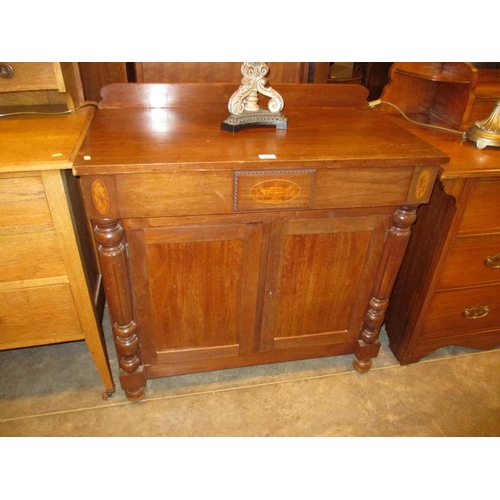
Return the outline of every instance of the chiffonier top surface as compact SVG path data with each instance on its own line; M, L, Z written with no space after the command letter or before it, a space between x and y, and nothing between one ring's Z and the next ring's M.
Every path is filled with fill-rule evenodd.
M103 91L104 99L96 113L74 164L74 174L81 175L187 170L247 169L364 167L369 168L404 165L434 165L448 162L447 155L370 109L366 101L366 88L349 84L340 89L320 84L302 85L283 84L277 88L286 103L282 113L288 120L288 130L278 130L273 127L246 129L233 133L220 129L220 123L228 117L227 98L236 87L222 84L201 86L196 84L180 86L169 84L123 84ZM197 92L204 97L191 105L189 101L182 103L179 99L172 103L167 102L156 107L135 98L144 87L158 96L181 89L186 99ZM112 91L120 92L120 99L107 98Z
M28 114L0 117L0 173L40 170L69 169L75 156L93 112L93 107L85 107L73 113L64 115L46 115Z

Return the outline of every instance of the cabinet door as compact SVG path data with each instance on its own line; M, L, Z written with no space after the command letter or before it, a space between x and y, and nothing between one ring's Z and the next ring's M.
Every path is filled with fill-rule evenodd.
M271 235L267 278L266 283L262 335L260 341L261 350L281 349L347 342L357 340L370 297L371 287L388 225L388 217L376 216L366 216L361 218L329 218L313 220L291 220L274 223Z
M234 224L151 228L127 231L136 317L140 333L144 364L181 363L210 358L224 358L247 354L252 350L262 242L262 224Z

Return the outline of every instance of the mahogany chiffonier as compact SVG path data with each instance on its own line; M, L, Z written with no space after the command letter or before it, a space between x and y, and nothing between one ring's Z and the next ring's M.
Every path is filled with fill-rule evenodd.
M422 128L400 119L394 119L400 124L450 156L450 162L442 166L429 204L420 207L408 249L393 291L385 325L392 350L401 364L413 363L443 346L458 345L487 350L500 344L500 150L491 146L479 151L474 144L454 134Z
M119 361L121 385L130 401L143 399L148 379L173 375L333 355L354 354L354 367L361 372L368 371L380 347L378 336L392 287L406 249L417 206L428 202L439 166L449 161L445 154L368 108L367 90L359 85L281 84L277 89L285 101L286 131L270 127L246 129L233 133L221 129L221 122L228 117L227 104L236 86L223 84L112 84L102 89L102 99L72 169L75 175L80 176L87 214L94 229Z
M82 198L77 179L71 173L72 162L93 113L92 108L83 108L73 114L50 116L38 115L4 116L0 118L0 250L2 257L0 261L0 350L10 349L85 339L105 387L104 398L108 397L115 391L100 323L104 301L97 258L89 225L84 213Z

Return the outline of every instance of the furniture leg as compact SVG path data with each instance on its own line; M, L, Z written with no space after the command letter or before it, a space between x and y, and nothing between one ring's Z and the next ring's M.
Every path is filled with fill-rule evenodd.
M94 236L98 246L98 251L111 320L116 349L119 361L121 385L130 401L140 401L146 393L146 381L140 356L140 346L137 334L137 325L134 319L125 233L118 219L100 219L94 221Z
M353 363L354 368L361 373L369 371L372 365L372 358L376 357L380 348L379 335L380 329L384 321L385 313L389 304L389 298L408 244L412 226L416 219L416 207L408 206L400 206L394 214L391 227L388 231L387 236L378 270L372 297L362 325L361 332Z

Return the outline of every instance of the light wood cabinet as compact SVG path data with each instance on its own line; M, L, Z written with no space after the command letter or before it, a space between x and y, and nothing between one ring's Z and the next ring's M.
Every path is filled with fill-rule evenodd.
M284 97L289 129L255 128L232 134L220 129L221 121L227 118L227 102L236 87L224 84L126 84L104 87L103 97L72 169L81 178L87 215L93 225L113 327L122 387L132 402L143 398L148 378L350 353L357 371L368 371L379 350L378 334L388 303L388 298L406 247L417 206L428 201L439 163L448 161L444 154L372 112L366 104L367 90L358 85L280 85L275 87Z
M84 99L79 68L77 62L0 62L0 106L24 106L28 105L47 106L63 106L67 109L73 109L83 103Z
M2 256L0 263L0 350L10 349L85 339L105 387L103 397L108 398L115 390L100 324L104 303L98 265L89 226L82 212L82 200L79 182L71 173L72 161L93 114L92 108L85 108L71 115L25 115L0 118L0 248Z

